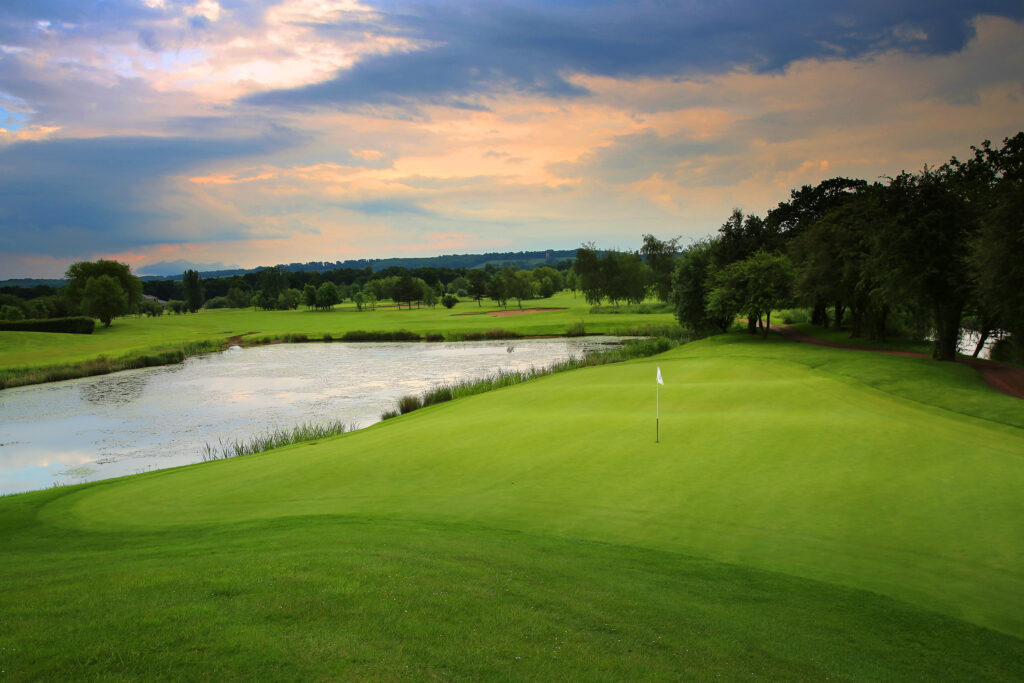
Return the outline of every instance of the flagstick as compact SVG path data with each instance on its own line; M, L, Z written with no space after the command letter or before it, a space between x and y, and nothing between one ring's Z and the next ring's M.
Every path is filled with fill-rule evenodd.
M659 430L660 408L660 389L658 384L656 384L656 443L659 443Z

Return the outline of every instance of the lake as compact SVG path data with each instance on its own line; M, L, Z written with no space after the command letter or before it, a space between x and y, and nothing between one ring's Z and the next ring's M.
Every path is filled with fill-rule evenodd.
M344 343L271 345L192 357L183 363L0 391L0 494L107 478L199 462L207 444L213 446L304 423L340 420L362 428L371 425L404 394L418 394L436 384L484 377L499 371L545 367L591 349L621 344L622 338L590 337L586 338L443 343Z

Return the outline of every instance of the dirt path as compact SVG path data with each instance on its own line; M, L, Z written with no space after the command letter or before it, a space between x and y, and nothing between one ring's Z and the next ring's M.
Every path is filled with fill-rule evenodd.
M991 361L969 358L959 358L957 362L963 363L977 370L985 382L995 390L1014 397L1024 399L1024 369ZM792 341L823 346L909 357L928 358L927 354L914 352L860 347L816 338L789 326L772 324L771 330Z

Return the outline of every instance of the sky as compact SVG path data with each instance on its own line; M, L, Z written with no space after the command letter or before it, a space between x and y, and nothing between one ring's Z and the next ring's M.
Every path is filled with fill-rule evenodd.
M970 146L1009 137L1024 128L1024 4L1018 0L709 1L551 2L288 0L4 0L0 5L0 278L58 277L75 261L112 257L145 274L164 262L249 267L292 262L570 248L592 241L602 248L638 249L644 233L687 241L714 233L735 208L763 215L800 186L836 176L876 179L970 155Z

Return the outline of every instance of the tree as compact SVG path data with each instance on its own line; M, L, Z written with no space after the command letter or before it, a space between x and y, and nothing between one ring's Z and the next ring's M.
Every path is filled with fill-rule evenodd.
M303 303L309 308L313 308L317 306L317 291L313 284L308 283L304 286L303 293Z
M915 175L902 173L892 180L885 195L885 213L892 218L883 224L884 230L878 234L879 247L874 251L879 269L884 275L884 283L889 291L902 293L931 314L935 334L933 358L952 362L956 357L963 311L971 295L972 271L969 264L969 246L979 227L978 219L965 195L965 185L955 166L947 164L937 169L926 169Z
M183 287L184 298L188 310L193 313L197 312L202 306L204 301L204 290L202 280L196 270L189 269L184 272L182 281Z
M415 279L420 286L421 293L419 298L423 303L425 305L433 307L437 305L438 297L437 286L431 286L421 279L417 278Z
M458 297L452 294L446 294L442 299L442 303L446 308L450 309L454 307L458 302Z
M98 318L106 326L110 327L113 317L130 312L128 296L118 281L113 277L105 274L89 278L83 291L82 302L83 311L88 315Z
M1024 279L1024 208L1024 131L1014 137L1004 139L1001 149L993 149L989 141L974 149L975 157L967 170L979 177L984 187L984 200L981 204L980 230L971 245L970 259L974 274L975 293L973 300L976 316L985 320L978 325L981 333L974 355L978 354L991 331L997 329L1008 330L1017 349L1024 349Z
M228 289L227 294L228 307L235 308L244 308L249 306L251 302L251 295L248 289L236 286L234 286Z
M264 295L264 301L271 304L265 307L270 307L274 305L278 299L278 296L287 288L288 284L287 274L280 268L276 267L266 268L260 271L259 279L260 278L261 291Z
M603 281L603 272L595 244L591 242L582 244L578 250L573 266L579 280L579 287L582 292L587 303L594 304L599 304L603 293L605 289Z
M481 306L481 299L489 295L488 290L488 285L490 277L486 271L478 269L473 269L468 271L466 277L469 283L468 294Z
M579 288L579 277L575 270L570 269L565 276L566 285L573 294L574 299Z
M675 260L679 250L679 241L677 237L667 241L663 241L650 234L644 234L641 252L650 270L649 285L652 291L661 302L669 302L672 288L672 280L675 268Z
M742 312L760 322L762 314L767 314L767 320L761 327L763 337L767 336L770 326L771 309L788 305L792 295L793 271L791 263L786 255L770 253L762 249L748 259L732 263L716 274L713 287L707 295L709 316L732 319L736 314Z
M696 334L703 336L726 331L735 316L729 314L719 315L709 304L708 300L715 274L713 260L714 240L710 239L695 243L683 251L677 262L673 278L671 297L680 325L693 329Z
M502 270L501 276L505 283L505 293L508 298L515 298L520 309L522 308L522 300L534 297L533 288L533 282L530 274L526 271L519 270L513 267L507 267Z
M766 228L764 239L771 241L771 245L761 244L773 248L777 247L780 238L788 240L798 239L828 214L852 195L865 189L868 183L863 180L838 177L825 180L815 186L803 185L800 190L791 191L789 202L782 202L765 217ZM804 289L805 296L817 295L807 302L812 308L811 324L828 326L827 305L835 300L831 300L824 294Z
M422 299L423 295L423 290L417 281L410 275L405 275L398 279L393 288L391 297L401 308L401 302L406 302L409 308L411 309L413 301L418 301Z
M487 286L487 297L495 301L499 306L506 307L508 296L506 279L499 274L496 274L489 279Z
M134 310L141 298L142 286L138 278L131 274L130 267L117 261L107 260L100 260L93 262L80 262L70 265L64 276L70 281L62 291L74 310L81 306L88 280L95 277L106 275L114 279L126 296L126 312Z
M317 297L316 301L318 309L327 310L333 308L334 305L338 303L338 291L337 286L332 282L328 281L321 284L317 291Z
M531 273L533 279L540 296L546 298L551 296L555 293L562 291L565 287L565 280L561 272L549 266L541 266L534 269Z
M0 320L9 321L16 321L25 319L25 315L21 308L17 306L8 304L0 305Z

